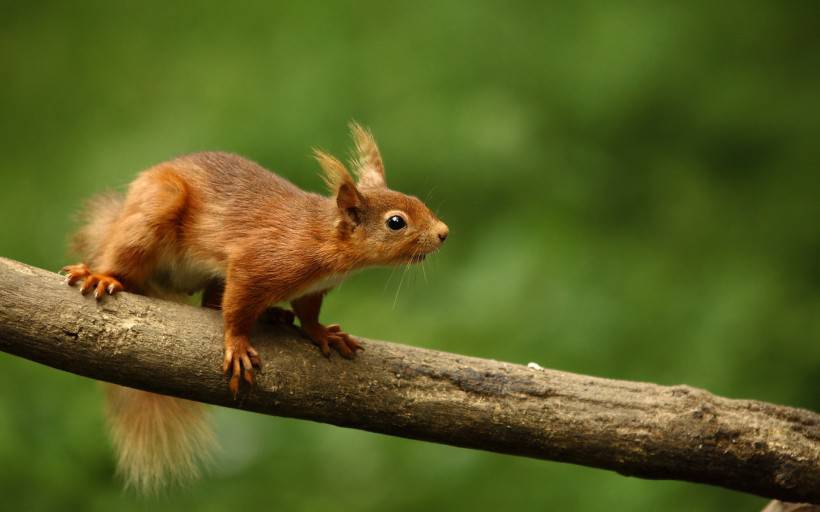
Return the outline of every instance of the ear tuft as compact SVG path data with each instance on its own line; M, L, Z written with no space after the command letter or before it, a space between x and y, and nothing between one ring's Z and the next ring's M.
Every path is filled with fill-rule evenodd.
M364 205L364 198L358 190L351 176L345 166L335 157L318 149L314 149L314 156L319 163L323 171L323 178L331 193L335 196L337 205L346 218L354 225L358 225L361 220L361 210Z
M355 147L355 154L351 162L351 166L353 167L358 178L358 184L362 187L386 187L383 161L379 149L371 132L354 121L349 124Z
M335 195L339 190L343 184L353 184L353 179L344 164L335 157L319 149L314 148L313 155L319 164L323 172L322 178L331 193Z

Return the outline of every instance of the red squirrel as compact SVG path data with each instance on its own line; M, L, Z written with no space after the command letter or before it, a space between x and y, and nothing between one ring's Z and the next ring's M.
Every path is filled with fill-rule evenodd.
M241 378L252 386L254 368L260 365L259 355L250 342L251 328L262 315L293 323L294 317L326 357L332 348L348 359L364 347L335 324L326 326L318 321L323 296L352 272L364 267L416 263L441 246L448 236L448 228L420 199L387 189L382 157L370 131L355 123L350 124L356 153L351 162L356 181L341 160L319 150L313 151L332 195L327 197L305 191L251 161L231 153L205 152L188 155L148 168L132 182L125 197L105 196L92 200L85 212L87 223L77 234L73 243L85 262L64 267L69 286L82 282L81 293L93 293L97 299L123 291L168 298L203 290L203 306L221 309L224 322L224 356L222 371L229 376L229 389L236 398ZM118 464L128 483L147 491L170 479L196 472L195 460L201 447L208 443L209 432L201 427L199 404L115 386L109 394L109 416L119 457ZM271 306L289 301L293 312Z

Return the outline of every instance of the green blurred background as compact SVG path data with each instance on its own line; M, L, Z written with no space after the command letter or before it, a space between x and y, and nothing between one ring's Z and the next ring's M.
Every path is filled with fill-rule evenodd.
M116 7L110 2L3 2L0 18L0 255L54 270L73 260L64 248L81 201L99 191L124 187L140 169L177 155L207 148L241 152L312 191L322 188L310 147L347 154L347 120L356 119L375 130L392 187L424 198L451 227L451 238L439 254L406 276L397 296L401 272L373 269L349 281L326 301L324 316L363 336L606 377L698 386L728 397L754 398L820 411L820 220L818 137L820 133L820 11L816 2L534 2L514 6L500 2L372 2L145 3ZM232 445L206 480L151 501L120 492L102 419L100 389L95 382L0 354L0 508L11 510L225 510L239 506L280 510L489 510L493 509L628 510L760 510L765 500L702 485L638 480L599 470L427 444L322 425L215 409L218 436Z

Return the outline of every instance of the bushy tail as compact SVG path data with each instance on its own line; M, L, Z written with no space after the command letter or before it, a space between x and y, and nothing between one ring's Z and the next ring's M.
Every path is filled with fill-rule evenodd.
M207 420L207 412L203 404L106 383L107 416L116 455L118 472L123 478L127 487L132 487L143 494L154 494L169 483L183 483L199 476L199 464L209 461L216 447L216 442ZM93 269L97 264L123 207L123 197L115 194L105 194L90 199L80 216L84 224L72 239L72 249Z
M83 209L79 214L79 218L84 225L72 236L71 245L72 252L82 257L84 262L92 268L96 267L100 259L105 246L105 242L114 228L115 223L122 209L124 200L121 195L111 192L98 195L87 201Z
M214 437L207 421L207 414L203 404L109 384L107 388L107 415L117 456L117 467L127 486L145 494L153 494L169 483L184 483L199 477L199 464L209 461L216 445Z

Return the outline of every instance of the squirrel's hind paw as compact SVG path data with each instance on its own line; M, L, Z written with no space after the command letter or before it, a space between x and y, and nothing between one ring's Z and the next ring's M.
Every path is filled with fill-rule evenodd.
M84 263L66 266L60 271L66 275L66 282L70 287L82 280L83 283L80 289L81 293L85 295L94 290L94 296L97 300L101 300L106 294L113 295L118 292L124 290L122 283L117 279L109 275L92 273Z

